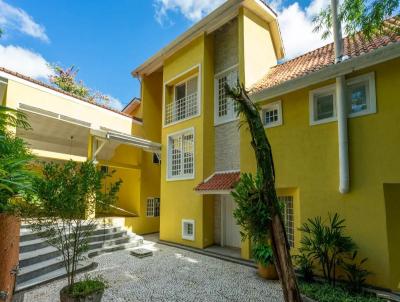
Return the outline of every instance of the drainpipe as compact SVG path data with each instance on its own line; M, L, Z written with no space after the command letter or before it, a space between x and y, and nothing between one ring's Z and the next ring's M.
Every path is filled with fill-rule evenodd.
M348 142L347 112L345 88L346 87L345 76L343 75L336 77L336 80L337 114L338 126L339 172L339 189L340 193L344 194L349 192L349 165ZM332 16L335 53L335 64L339 63L343 60L344 50L341 27L341 23L338 17L338 0L331 0Z

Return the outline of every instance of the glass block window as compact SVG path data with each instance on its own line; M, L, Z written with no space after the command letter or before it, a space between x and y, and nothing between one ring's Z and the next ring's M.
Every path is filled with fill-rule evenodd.
M262 107L262 112L261 110L263 123L265 127L272 127L282 125L282 108L281 101L276 102L272 103L266 105Z
M232 68L227 71L217 75L215 78L215 96L214 100L215 104L215 122L217 123L226 122L232 120L236 118L237 104L235 104L233 100L226 95L225 90L225 85L227 84L232 87L237 84L238 76L238 72L236 68Z
M190 130L178 134L169 136L168 161L168 178L183 178L192 177L194 173L194 130Z
M284 207L284 211L283 215L286 233L290 247L294 247L294 226L293 205L293 196L280 196L279 195L278 200L283 203Z
M182 220L182 238L187 240L191 240L194 241L195 239L195 224L194 220L189 220L186 219Z
M146 214L147 217L156 217L160 216L160 200L161 199L152 197L147 199L147 203Z

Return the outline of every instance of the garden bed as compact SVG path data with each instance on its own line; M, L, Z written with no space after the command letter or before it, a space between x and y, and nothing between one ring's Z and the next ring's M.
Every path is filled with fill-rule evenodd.
M354 293L342 286L338 286L334 287L326 283L314 282L310 283L304 282L299 282L300 289L302 294L316 301L321 302L383 302L384 300L378 298L374 295L370 293Z

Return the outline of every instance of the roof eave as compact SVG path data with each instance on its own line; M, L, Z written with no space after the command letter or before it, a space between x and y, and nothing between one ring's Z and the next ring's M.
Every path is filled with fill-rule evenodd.
M365 54L349 59L337 64L333 64L316 71L294 79L286 81L280 84L251 94L250 96L253 101L258 102L264 101L300 89L343 75L387 61L400 57L400 42L396 42Z

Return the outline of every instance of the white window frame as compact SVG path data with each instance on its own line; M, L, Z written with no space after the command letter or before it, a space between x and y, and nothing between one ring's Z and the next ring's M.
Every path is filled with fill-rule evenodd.
M264 128L270 128L280 126L283 124L282 105L281 99L277 101L273 102L262 106L261 109L260 113ZM278 120L272 123L266 124L265 121L265 117L264 115L266 111L270 111L273 110L277 110L278 112Z
M336 88L335 84L334 84L316 89L309 92L309 105L310 111L309 109L310 115L309 117L310 121L310 125L316 125L320 124L329 123L337 120L336 101ZM315 113L316 108L315 103L316 102L315 97L317 95L325 94L329 94L332 93L333 95L333 115L332 117L319 120L315 120Z
M167 136L167 160L166 171L167 181L172 181L183 180L194 179L195 177L195 167L196 155L195 157L196 151L196 146L195 142L196 140L194 127L192 127L176 132L172 133ZM178 136L182 136L189 133L193 135L193 173L191 174L183 174L176 176L172 176L172 174L170 170L172 158L171 145L171 139L174 137ZM182 170L183 172L183 166L184 164L183 157L181 162ZM182 143L183 145L183 140Z
M146 217L158 217L161 215L155 215L156 213L156 209L158 206L158 213L160 213L159 209L160 205L160 198L156 197L149 197L147 198L146 209ZM149 211L149 204L151 204L151 211Z
M374 72L369 72L371 73L363 74L363 75L348 79L346 82L346 103L348 105L347 109L351 107L349 105L350 101L347 97L348 96L347 92L348 86L365 82L369 83L368 84L368 88L366 91L366 95L367 99L366 101L367 107L368 108L362 111L353 113L349 112L348 116L351 118L366 115L372 114L376 113L376 95L375 80L375 76Z
M162 110L162 122L163 128L169 127L176 124L201 116L201 99L202 93L201 95L202 89L202 68L201 64L197 64L176 75L167 81L163 83L162 100L163 105ZM196 76L198 77L197 89L198 87L197 96L197 100L198 114L173 122L166 124L166 89L171 86L173 90L172 97L175 102L175 87L183 82L184 82ZM197 69L197 72L188 77L176 84L171 84L177 79L185 76L185 74L188 74Z
M219 91L218 82L219 78L220 78L227 75L232 72L236 71L238 78L239 76L238 64L236 64L214 75L214 125L218 125L230 122L238 119L238 118L234 109L234 104L230 105L228 100L227 107L227 115L222 117L219 117Z
M280 195L282 196L278 196L278 200L284 204L284 211L283 215L284 221L284 225L287 236L288 241L291 248L294 248L295 242L295 225L294 204L294 197L291 195ZM292 218L290 222L291 224L292 225L288 225L288 209L287 205L289 201L291 204L291 208L292 212L291 214Z
M195 220L189 219L182 219L182 239L187 240L194 241L195 239ZM186 233L186 229L185 225L188 225L186 224L191 224L192 226L193 234L190 234L192 235Z

